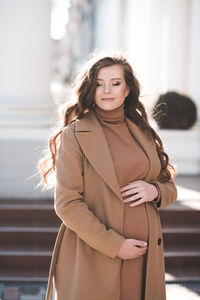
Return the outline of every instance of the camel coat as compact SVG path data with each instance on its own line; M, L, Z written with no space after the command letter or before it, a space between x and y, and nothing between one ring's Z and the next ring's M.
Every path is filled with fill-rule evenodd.
M61 135L61 142L58 152L56 166L55 211L63 222L59 231L54 250L51 264L46 299L49 300L53 281L55 299L60 300L120 300L120 270L122 260L116 256L124 241L123 232L123 201L110 151L101 126L92 109L78 120L65 127ZM145 294L145 300L165 300L165 278L163 248L161 227L157 204L153 202L145 203L149 225L149 238L146 273ZM143 131L126 117L126 122L131 132L146 153L150 163L150 169L144 180L149 183L157 183L159 187L161 196L160 208L164 208L174 202L177 196L176 188L172 180L165 183L157 182L161 167L153 138Z

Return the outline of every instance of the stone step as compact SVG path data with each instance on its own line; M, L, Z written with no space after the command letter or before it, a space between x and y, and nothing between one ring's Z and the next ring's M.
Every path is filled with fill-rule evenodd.
M198 282L198 283L200 287L200 275L198 270L193 268L188 268L183 270L180 268L177 269L172 267L167 267L165 274L165 278L167 283L174 283L191 282Z
M166 249L172 247L177 247L177 249L182 248L184 249L185 247L190 248L199 248L200 250L200 228L196 227L190 228L173 228L169 227L171 228L164 228L163 231L164 248Z
M11 249L16 250L19 248L21 248L25 250L32 249L36 250L37 248L41 248L46 249L51 251L55 242L58 230L58 228L56 227L1 227L0 230L0 250L7 249Z
M198 251L188 251L182 250L184 251L165 251L165 257L166 259L171 258L176 258L180 259L185 258L193 258L191 259L195 258L197 259L196 262L196 263L200 263L199 258L200 260L200 252Z
M50 265L52 251L29 251L5 250L1 250L0 253L0 258L1 274L5 274L3 275L6 276L6 273L12 274L12 278L14 275L14 277L19 275L20 277L20 273L32 271L32 277L38 277L42 276L47 276Z
M165 270L167 274L167 280L174 281L184 281L188 280L193 281L200 281L200 252L198 251L184 251L180 252L174 251L165 251Z
M46 283L48 279L48 271L46 270L44 271L40 270L40 271L36 273L31 270L24 270L20 269L16 270L11 269L9 270L0 270L0 282L5 283L22 283L29 282L31 283L36 282L36 283L40 282L44 282Z
M14 200L16 201L8 200L6 201L0 200L0 226L54 226L58 226L61 222L55 213L51 199L44 201L43 199L41 202L34 200Z
M173 233L182 234L189 234L193 233L196 234L200 234L200 227L193 226L191 227L167 227L163 228L162 232L164 233L162 234L175 234Z
M184 228L193 227L200 227L200 210L194 210L187 207L181 208L183 209L178 209L174 207L174 209L171 207L170 209L166 209L159 211L161 219L162 226L163 228L171 226L172 227L180 227Z

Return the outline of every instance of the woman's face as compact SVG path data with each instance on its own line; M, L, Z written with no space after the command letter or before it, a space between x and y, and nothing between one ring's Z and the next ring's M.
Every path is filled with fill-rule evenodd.
M129 93L129 89L126 84L124 76L124 71L122 66L118 65L112 65L114 66L105 67L101 68L98 73L97 78L97 85L95 95L95 102L97 106L104 110L112 110L117 108L121 106L124 102L125 98L128 94Z

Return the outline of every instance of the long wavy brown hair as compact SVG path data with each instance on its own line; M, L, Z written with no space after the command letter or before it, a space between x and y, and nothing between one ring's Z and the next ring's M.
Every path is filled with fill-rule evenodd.
M131 66L122 54L117 54L107 55L99 53L92 56L83 66L76 75L73 86L72 101L64 106L59 125L55 133L49 138L48 145L48 152L39 162L39 169L44 186L51 187L49 178L54 174L57 154L60 140L60 135L66 126L77 119L81 119L83 115L93 108L97 82L97 77L98 73L101 68L115 65L119 65L123 68L126 85L129 87L130 91L127 97L125 98L124 107L125 116L139 126L142 130L146 131L152 135L156 145L157 151L161 164L161 171L158 180L161 182L165 182L175 177L175 168L169 163L169 159L163 148L162 142L160 138L153 128L149 124L144 106L139 100L140 92L140 85L134 74Z

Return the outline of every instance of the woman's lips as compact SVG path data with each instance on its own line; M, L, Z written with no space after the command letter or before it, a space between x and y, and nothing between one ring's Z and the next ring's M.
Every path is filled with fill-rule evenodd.
M103 98L100 100L105 101L113 101L115 99L113 98Z

